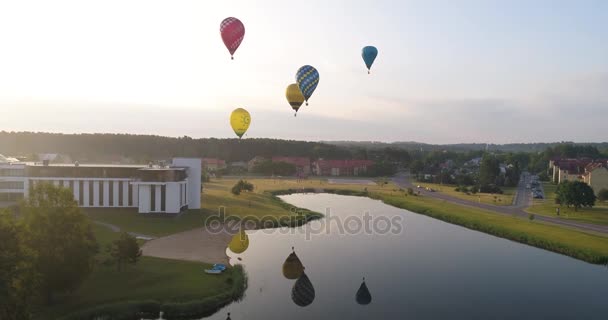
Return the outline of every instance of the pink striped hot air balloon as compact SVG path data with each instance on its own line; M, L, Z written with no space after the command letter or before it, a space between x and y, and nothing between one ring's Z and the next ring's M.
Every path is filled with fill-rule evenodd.
M244 37L245 33L245 28L243 24L239 19L232 17L228 17L221 22L220 28L220 32L222 39L224 43L231 55L231 59L234 59L233 55L240 45Z

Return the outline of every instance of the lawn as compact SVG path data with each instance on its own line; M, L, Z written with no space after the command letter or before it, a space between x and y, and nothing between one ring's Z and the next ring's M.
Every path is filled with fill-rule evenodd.
M219 294L232 291L234 280L242 276L240 269L230 269L222 275L209 275L204 273L203 269L210 266L201 263L178 261L148 257L144 257L134 266L128 266L119 272L115 265L105 265L101 262L108 257L103 249L97 257L100 262L81 287L73 293L59 298L60 299L54 306L43 308L37 312L37 319L53 319L66 314L102 305L127 301L154 300L164 303L169 302L199 300ZM94 226L95 235L102 249L120 235L104 227Z
M516 188L510 187L501 187L504 193L502 194L476 193L478 194L467 194L459 191L455 191L456 185L452 185L424 183L420 183L416 184L424 188L428 187L433 189L439 192L444 193L450 196L461 199L473 202L477 202L494 205L498 205L505 206L512 205L514 197L516 193Z
M592 208L582 208L577 211L572 208L568 208L564 206L560 207L560 214L558 217L555 209L560 206L555 204L555 195L556 185L548 182L544 182L543 186L545 193L545 199L535 199L532 206L527 209L527 211L536 214L560 218L566 220L570 220L593 224L608 225L608 204L596 201L596 206Z
M91 219L108 223L118 226L124 231L133 232L151 236L159 237L193 229L203 226L203 216L205 213L198 210L189 210L176 217L172 217L157 215L151 215L139 214L135 208L127 208L123 209L113 208L83 208L83 211L89 215Z
M281 189L287 189L291 187L302 188L303 184L307 187L315 182L318 187L321 183L328 184L317 180L298 183L294 180L254 179L255 188L254 192L243 192L237 196L230 192L231 188L239 180L233 179L220 179L205 183L202 198L202 210L189 210L180 215L174 217L164 216L160 214L151 215L139 214L135 208L116 209L98 208L83 208L84 212L88 214L92 219L116 225L125 231L158 237L165 236L205 226L205 219L220 212L220 207L228 215L239 217L253 216L259 218L267 216L276 218L293 216L295 212L275 197L265 191Z

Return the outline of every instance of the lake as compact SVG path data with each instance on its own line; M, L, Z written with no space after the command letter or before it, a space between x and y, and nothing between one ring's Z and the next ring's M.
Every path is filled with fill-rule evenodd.
M327 208L333 220L349 218L350 230L356 232L358 219L368 212L379 229L369 234L363 231L353 234L343 234L335 223L326 231L327 217L300 228L250 231L248 249L238 256L229 251L233 263L243 263L249 278L249 286L242 301L233 303L207 319L225 319L228 311L233 319L390 319L606 319L608 315L608 269L604 266L593 265L564 256L464 228L383 204L379 201L366 198L324 194L297 194L280 197L285 201L295 206L326 213ZM282 272L283 264L292 251L292 245L304 268L308 281L302 277L298 280L287 279ZM393 225L392 233L376 234L385 229L391 219L395 222L400 219L403 227L401 232ZM357 294L364 276L371 298L364 293ZM313 230L324 229L320 234L308 234ZM297 280L295 295L292 300L292 289Z

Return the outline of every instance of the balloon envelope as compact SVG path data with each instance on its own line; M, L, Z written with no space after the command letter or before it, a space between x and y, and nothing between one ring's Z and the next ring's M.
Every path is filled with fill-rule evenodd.
M304 267L295 252L292 252L287 258L284 263L282 269L283 274L286 279L292 280L297 279L303 275L304 271Z
M238 137L241 138L246 132L250 125L251 119L250 115L248 111L242 108L236 108L232 113L230 118L230 122L231 126Z
M313 286L309 279L304 272L301 277L295 282L292 288L292 292L291 297L294 303L299 306L304 307L310 305L314 301L315 295L315 291Z
M371 303L372 298L368 288L364 280L361 285L356 294L356 300L358 304L362 305L366 305L370 303Z
M236 254L240 254L247 250L247 249L249 245L249 240L248 236L244 230L241 230L240 232L235 235L234 235L229 244L229 248L232 252Z
M296 83L294 83L289 85L286 89L286 96L287 100L293 109L297 112L300 107L303 103L305 99L301 92L301 91Z
M245 33L245 29L243 23L239 19L232 17L228 17L221 22L220 29L220 33L223 41L226 47L230 53L232 57L240 45L244 37Z
M301 92L307 102L315 90L319 82L320 77L318 71L313 67L309 65L305 65L298 69L296 76L296 81Z
M371 67L378 54L378 51L376 47L372 46L367 46L362 49L362 57L368 69L368 71Z

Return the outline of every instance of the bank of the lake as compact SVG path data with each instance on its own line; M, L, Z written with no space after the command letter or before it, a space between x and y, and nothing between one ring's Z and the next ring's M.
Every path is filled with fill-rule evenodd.
M484 210L471 207L465 207L434 198L412 195L408 195L406 191L391 183L372 186L337 184L333 185L318 181L307 181L295 184L285 181L260 181L252 180L254 184L262 186L266 192L276 195L281 195L304 192L323 192L343 195L362 196L380 200L387 204L475 230L569 256L595 264L608 264L608 236L588 233L533 221L514 216L507 216Z

